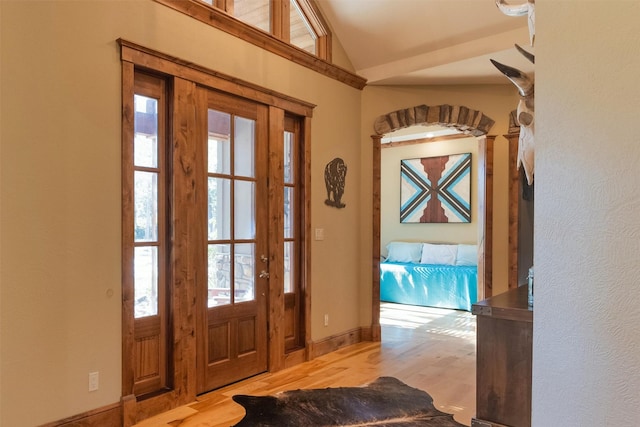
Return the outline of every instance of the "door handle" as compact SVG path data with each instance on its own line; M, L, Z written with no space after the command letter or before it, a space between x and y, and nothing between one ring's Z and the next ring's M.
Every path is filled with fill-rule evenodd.
M259 277L262 278L269 278L270 275L267 271L263 270L259 273Z

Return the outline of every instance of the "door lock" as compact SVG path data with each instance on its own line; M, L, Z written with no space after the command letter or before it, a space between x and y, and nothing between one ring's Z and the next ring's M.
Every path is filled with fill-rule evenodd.
M264 255L261 255L260 258L263 263L267 263L268 259L268 257Z
M270 275L267 271L263 270L259 273L259 277L262 278L269 278Z

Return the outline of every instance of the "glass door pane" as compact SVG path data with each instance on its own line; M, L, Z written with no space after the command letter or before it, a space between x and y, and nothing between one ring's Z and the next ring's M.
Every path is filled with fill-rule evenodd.
M135 287L134 291L135 297L135 318L151 316L158 314L158 254L157 247L149 246L143 246L134 248L134 275Z
M208 240L218 240L222 239L227 240L231 238L231 179L227 178L208 177Z
M255 296L255 253L254 249L255 245L253 243L235 244L235 262L234 293L234 301L238 302L254 300Z
M293 255L293 251L294 243L290 241L284 243L284 293L291 293L295 291L294 287L293 278L293 268L294 264Z
M134 144L133 148L134 186L133 191L134 205L133 209L134 235L134 317L139 318L153 316L158 314L159 301L159 274L158 257L159 235L159 181L158 112L158 99L135 93L134 98L135 113L134 118Z
M254 161L255 143L255 121L236 116L234 122L234 176L255 177L255 165Z
M208 169L208 307L222 306L255 299L255 255L256 221L255 120L209 108L207 116L208 122L207 164Z
M208 173L230 174L231 170L231 159L230 136L231 114L210 109L208 113Z
M254 182L235 180L234 201L234 226L236 239L255 239L255 199Z
M230 244L208 244L208 307L229 304L231 301L230 287L231 269Z
M284 138L283 157L284 189L284 205L283 209L284 221L284 293L295 293L295 276L296 232L296 226L295 215L297 215L296 208L296 173L295 147L295 134L290 131L284 131Z

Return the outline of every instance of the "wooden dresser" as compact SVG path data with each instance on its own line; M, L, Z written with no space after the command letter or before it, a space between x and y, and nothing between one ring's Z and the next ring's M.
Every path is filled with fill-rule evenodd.
M476 417L472 419L471 427L497 427L501 426L520 427L529 427L531 423L532 339L533 319L533 310L527 305L527 286L521 286L472 305L472 313L477 316L477 366Z

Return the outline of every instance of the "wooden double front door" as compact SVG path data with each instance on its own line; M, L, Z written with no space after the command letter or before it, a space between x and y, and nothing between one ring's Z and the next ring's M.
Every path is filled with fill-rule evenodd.
M192 401L196 395L266 371L276 371L305 360L308 335L307 242L308 237L309 141L313 105L212 72L121 41L123 60L122 230L123 308L123 395L126 401L125 417L129 420Z

